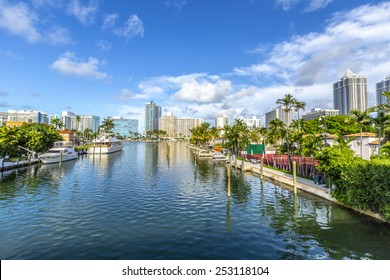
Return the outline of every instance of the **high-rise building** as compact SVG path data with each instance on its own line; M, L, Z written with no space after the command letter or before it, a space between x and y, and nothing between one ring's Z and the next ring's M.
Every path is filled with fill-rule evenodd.
M177 118L171 114L169 113L165 116L163 116L159 118L159 126L160 130L162 130L166 132L168 137L176 137L176 126Z
M285 124L288 126L291 124L293 117L293 111L292 109L287 112L286 113L285 107L284 107L281 105L270 111L265 114L265 122L267 127L272 120L279 119Z
M384 92L390 92L390 75L389 75L382 81L377 83L376 86L376 94L377 106L384 104L387 104L389 101L387 97L381 94Z
M177 137L186 138L188 138L192 136L191 129L192 129L199 126L203 123L204 123L204 119L196 118L183 117L181 118L177 118L176 127L176 133Z
M333 86L334 94L333 92L334 109L339 110L339 115L348 115L353 110L357 110L362 112L367 109L367 81L365 77L353 73L349 68L344 76L337 82Z
M49 116L45 113L40 111L26 110L8 110L7 113L6 121L7 125L26 123L32 124L33 123L49 124L50 120L49 121Z
M247 127L251 129L252 128L256 128L261 127L261 119L257 119L257 117L255 116L250 117L252 118L244 118L243 116L239 116L238 119L242 120L247 126Z
M112 120L114 125L113 132L114 133L121 136L126 138L131 136L132 133L134 133L138 132L138 120L134 119L127 119L120 117L113 117Z
M326 109L316 108L312 108L310 112L302 116L302 119L306 121L308 120L312 120L317 118L325 116L326 117L331 116L335 116L339 115L339 110L331 109Z
M152 101L149 101L151 102L145 104L145 131L151 131L158 130L159 128L159 119L161 116L161 107L157 105Z
M221 115L223 116L219 116L215 118L215 127L218 129L223 129L225 125L230 125L230 117L225 114Z
M69 130L75 130L79 131L84 132L87 128L92 130L93 132L97 132L99 128L100 122L100 117L92 115L76 115L75 113L67 111L62 111L61 116L61 121L63 124L63 128Z
M160 117L159 121L159 125L160 129L167 132L167 136L173 138L186 138L191 137L192 133L191 134L191 129L201 125L204 121L203 119L192 118L186 117L179 118L172 115L173 114L169 114L166 116Z

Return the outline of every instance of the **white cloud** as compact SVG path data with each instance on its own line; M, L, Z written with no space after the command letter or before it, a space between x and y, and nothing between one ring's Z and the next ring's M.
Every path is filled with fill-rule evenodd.
M139 36L143 37L144 32L144 28L142 20L136 15L135 16L134 14L129 16L128 20L125 22L123 26L114 28L114 33L117 35L125 37L133 37L138 35Z
M119 15L115 13L111 13L113 14L108 14L104 16L103 21L103 27L102 25L103 30L112 30L113 33L119 36L129 38L137 36L139 36L143 37L144 33L144 26L142 20L136 14L130 15L126 22L125 22L121 25L118 24Z
M225 80L221 80L214 83L207 81L200 81L193 79L192 81L186 82L182 84L180 90L171 96L175 100L187 102L194 102L198 104L217 103L222 102L225 98L232 90L232 85L230 81Z
M98 40L100 41L96 41L98 42L96 43L99 48L104 51L106 51L111 50L112 46L113 45L109 42L104 40Z
M187 3L187 1L183 0L169 0L165 2L165 5L168 7L173 8L179 13L182 9Z
M38 17L26 4L22 3L11 4L6 1L0 0L0 27L8 31L9 33L20 36L24 38L31 43L35 43L40 40L41 36L37 29Z
M103 21L103 28L104 30L113 28L115 26L116 22L116 21L119 17L119 15L115 13L111 13L113 14L108 14L104 16Z
M51 45L65 45L73 43L69 32L68 29L64 28L60 26L53 26L49 31L47 35L47 39Z
M301 0L276 0L277 4L281 5L284 10L289 10L299 2Z
M376 5L366 5L347 12L337 14L330 20L322 33L310 33L306 35L293 37L289 40L274 46L269 53L267 58L259 64L234 69L235 74L261 78L262 76L271 74L275 78L279 79L283 84L301 86L305 86L327 82L331 83L337 81L349 67L356 72L361 72L369 78L368 66L371 65L375 68L383 69L390 55L390 33L383 30L390 30L390 3L386 2Z
M81 5L79 0L74 0L69 3L68 10L68 12L76 17L82 24L87 25L93 23L95 15L98 9L98 2L95 0L89 0L89 2L86 6Z
M330 4L334 0L306 0L303 2L308 2L307 6L305 7L304 12L311 12L324 8ZM302 1L300 0L276 0L277 4L282 6L283 10L287 11L291 9L299 3Z
M57 60L53 62L50 66L53 69L58 71L62 74L66 75L70 75L100 79L106 80L111 79L109 75L99 70L99 66L104 63L93 57L89 57L87 61L83 61L76 58L75 54L71 52L65 52L59 56Z
M317 10L320 9L324 8L330 4L334 0L311 0L310 2L309 0L309 5L306 7L304 11L307 12L312 12Z

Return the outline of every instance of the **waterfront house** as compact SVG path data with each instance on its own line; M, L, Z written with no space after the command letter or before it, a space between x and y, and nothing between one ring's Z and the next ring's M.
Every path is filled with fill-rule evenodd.
M371 156L374 155L378 154L379 143L379 139L377 138L377 134L373 133L365 132L360 133L345 135L345 137L354 139L352 141L348 143L348 145L354 152L356 156L360 156L361 151L362 153L362 158L366 160L370 160Z

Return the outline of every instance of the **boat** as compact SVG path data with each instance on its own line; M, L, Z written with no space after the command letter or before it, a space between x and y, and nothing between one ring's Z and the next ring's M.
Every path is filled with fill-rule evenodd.
M58 141L54 143L53 147L49 149L46 153L39 155L38 154L38 159L44 164L58 163L61 162L77 159L78 155L74 148L73 143L68 141Z
M213 160L218 161L226 161L228 160L226 156L224 154L220 153L214 153L212 157Z
M200 157L212 157L213 154L207 150L200 150L197 152L197 156Z
M123 149L124 145L123 141L120 140L110 134L106 134L102 135L98 138L93 140L89 148L88 149L88 154L108 154L120 151Z

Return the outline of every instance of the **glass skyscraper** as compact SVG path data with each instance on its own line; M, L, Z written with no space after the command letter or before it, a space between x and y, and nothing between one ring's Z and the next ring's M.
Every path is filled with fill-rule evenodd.
M157 105L152 101L149 101L151 102L145 104L145 132L157 130L159 129L159 119L161 116L161 107Z

